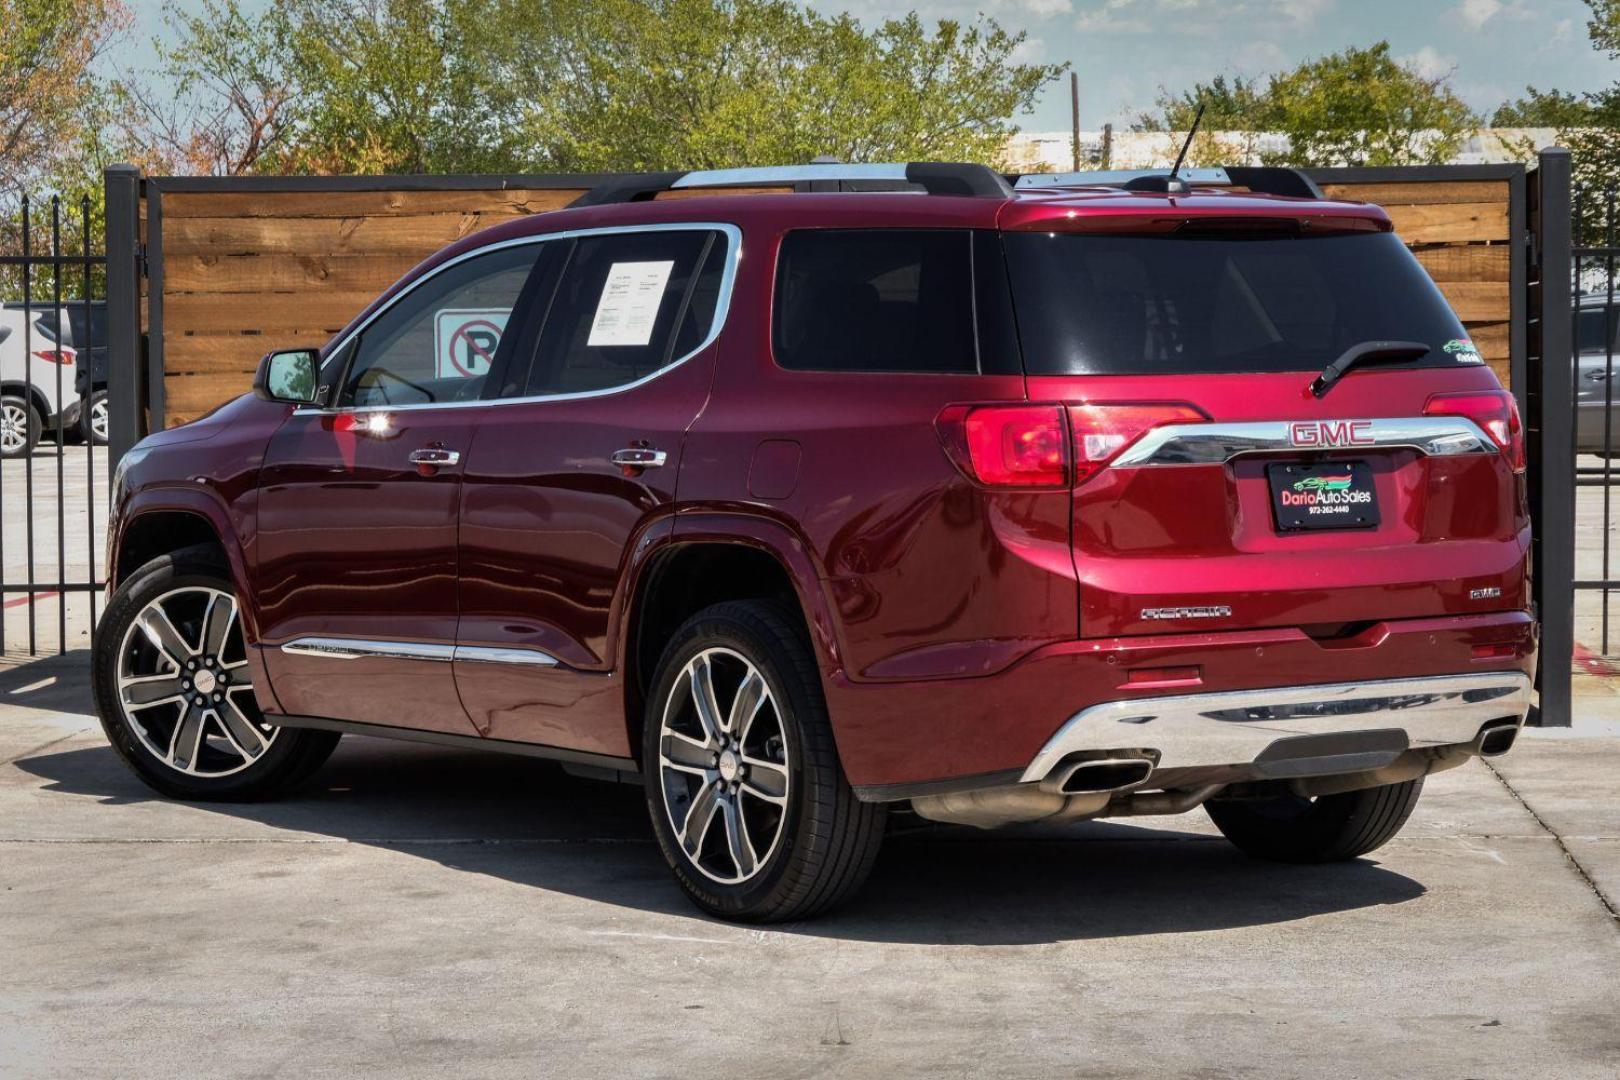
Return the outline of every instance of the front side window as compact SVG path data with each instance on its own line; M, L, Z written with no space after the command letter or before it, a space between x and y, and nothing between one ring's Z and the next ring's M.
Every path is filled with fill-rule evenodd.
M725 236L713 230L655 230L584 236L576 240L558 281L537 344L528 358L516 358L506 385L519 396L552 396L611 389L643 379L687 355L707 337L715 315L727 250Z
M341 406L370 407L407 404L428 404L477 399L485 378L508 336L519 298L544 245L530 243L481 254L450 267L423 282L364 328L353 353L337 403Z
M804 371L970 373L978 371L971 253L972 233L968 230L803 230L790 233L783 240L779 257L773 333L773 353L781 368Z

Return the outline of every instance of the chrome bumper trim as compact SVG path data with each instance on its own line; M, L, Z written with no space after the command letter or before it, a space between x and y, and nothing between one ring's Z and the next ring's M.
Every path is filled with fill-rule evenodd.
M1348 421L1331 423L1344 425L1346 441L1341 445L1298 445L1291 436L1292 421L1174 424L1153 428L1113 460L1111 468L1180 465L1219 464L1245 454L1285 452L1297 454L1330 451L1353 451L1384 448L1407 448L1432 456L1497 453L1494 443L1472 420L1458 416L1379 418L1357 422L1352 443ZM1320 422L1308 421L1306 427L1319 431Z
M1507 718L1522 724L1531 702L1531 679L1517 671L1307 686L1118 701L1091 706L1069 719L1037 754L1019 780L1040 781L1071 753L1125 748L1158 750L1160 769L1251 764L1274 742L1290 737L1387 730L1403 732L1411 748L1472 743L1484 723Z

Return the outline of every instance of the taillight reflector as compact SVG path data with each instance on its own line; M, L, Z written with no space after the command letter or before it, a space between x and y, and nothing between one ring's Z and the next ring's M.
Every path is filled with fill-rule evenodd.
M1526 470L1525 436L1516 403L1511 394L1504 390L1442 394L1431 396L1425 407L1425 415L1454 415L1466 417L1479 425L1502 451L1516 473Z

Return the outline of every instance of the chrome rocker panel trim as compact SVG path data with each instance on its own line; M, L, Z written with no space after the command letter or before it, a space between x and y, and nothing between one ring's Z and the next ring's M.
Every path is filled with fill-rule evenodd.
M1173 424L1151 429L1112 461L1112 468L1182 465L1220 464L1245 454L1285 452L1291 453L1350 452L1373 449L1408 448L1430 456L1448 456L1498 453L1497 447L1479 426L1465 417L1441 416L1405 418L1374 418L1368 423L1364 438L1355 444L1302 446L1291 441L1290 430L1297 421Z
M1251 764L1278 739L1369 731L1403 731L1411 748L1471 744L1485 723L1496 720L1523 722L1531 702L1531 679L1518 671L1486 673L1241 691L1108 702L1084 709L1067 721L1037 754L1020 778L1020 782L1041 781L1068 756L1077 752L1137 748L1158 750L1158 769Z
M366 658L382 658L426 661L492 663L549 667L560 665L558 659L540 650L532 649L457 645L452 646L418 643L326 637L303 637L281 644L281 651L291 655L317 656L332 659L350 660Z

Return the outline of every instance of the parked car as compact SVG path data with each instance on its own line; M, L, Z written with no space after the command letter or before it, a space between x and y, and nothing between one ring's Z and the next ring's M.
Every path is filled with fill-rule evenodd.
M59 333L55 309L48 305L7 302L0 305L0 457L13 458L29 456L44 431L77 432L81 410L76 388L78 350L73 346L71 334Z
M559 212L502 224L447 247L394 286L324 348L270 353L247 394L196 423L149 436L117 465L109 551L111 596L95 642L94 685L107 737L147 785L179 799L266 799L311 776L346 731L555 758L572 771L642 783L659 847L685 893L706 912L750 922L810 916L852 896L873 864L891 812L981 827L1206 810L1230 841L1259 859L1346 860L1378 848L1405 823L1429 774L1511 747L1529 708L1537 632L1529 593L1523 433L1515 407L1379 207L1330 201L1292 170L1227 169L1192 186L1165 175L1009 179L980 165L915 164L761 169L619 178ZM798 185L790 194L726 194L729 186ZM720 193L652 201L666 187Z
M1576 318L1577 354L1576 395L1576 446L1578 452L1620 457L1620 384L1613 381L1620 370L1620 296L1612 300L1606 293L1590 293L1579 296Z

